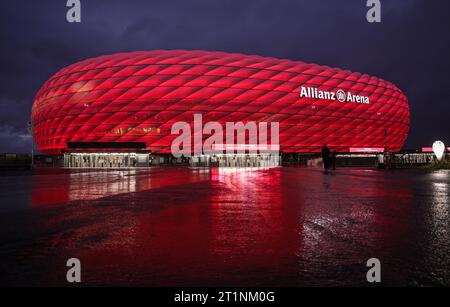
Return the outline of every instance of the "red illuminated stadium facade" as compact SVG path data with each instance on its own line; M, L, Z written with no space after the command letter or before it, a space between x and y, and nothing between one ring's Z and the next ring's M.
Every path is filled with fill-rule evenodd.
M86 148L93 144L101 144L97 148L111 148L103 144L138 144L141 149L157 154L170 153L170 146L176 135L171 134L172 124L179 121L192 122L194 114L202 114L204 121L231 122L279 122L280 152L289 153L318 152L324 143L337 152L350 152L352 148L379 148L394 152L401 149L407 137L409 129L409 108L406 96L392 83L364 74L301 62L231 53L181 50L165 51L158 51L123 53L92 58L63 68L47 81L36 95L32 110L35 141L43 154L59 154ZM302 87L328 93L337 93L341 91L354 97L366 97L366 102L330 100L330 96L322 97L301 95Z

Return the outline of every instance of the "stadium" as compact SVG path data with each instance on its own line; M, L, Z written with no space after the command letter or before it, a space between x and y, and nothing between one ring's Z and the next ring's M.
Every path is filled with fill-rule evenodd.
M132 166L145 166L155 157L162 159L170 155L171 145L176 136L170 132L173 124L181 121L192 122L195 114L202 114L204 122L211 121L218 122L224 125L228 122L279 122L279 150L283 153L318 153L323 144L340 153L361 152L397 152L403 147L409 132L409 108L406 96L392 83L379 78L360 73L296 61L233 53L177 50L156 50L107 55L81 61L60 70L45 83L36 95L32 109L32 118L35 143L43 154L64 156L64 165L81 167ZM232 165L227 157L221 165ZM234 167L242 164L233 157Z

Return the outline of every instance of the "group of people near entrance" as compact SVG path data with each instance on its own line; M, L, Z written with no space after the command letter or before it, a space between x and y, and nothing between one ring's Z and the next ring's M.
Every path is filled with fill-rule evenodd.
M322 157L323 163L325 170L327 170L331 168L334 169L336 169L336 151L332 151L332 153L326 144L325 143L322 147Z

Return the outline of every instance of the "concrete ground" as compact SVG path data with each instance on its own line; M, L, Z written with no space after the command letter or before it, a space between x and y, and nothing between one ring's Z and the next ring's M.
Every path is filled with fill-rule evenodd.
M162 168L97 171L66 170L6 173L0 175L0 285L66 285L67 258L80 258L82 265L82 281L84 285L200 286L207 285L246 286L366 286L366 261L370 258L379 258L382 265L382 284L395 286L450 285L450 171L427 172L415 170L387 171L356 169L340 169L327 173L318 168L273 168L267 169L187 168L168 167Z

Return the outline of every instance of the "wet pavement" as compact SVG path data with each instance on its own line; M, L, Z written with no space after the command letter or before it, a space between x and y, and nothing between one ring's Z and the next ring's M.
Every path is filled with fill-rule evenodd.
M382 284L392 286L419 286L450 285L450 171L427 172L416 170L386 171L354 169L339 169L329 174L314 168L231 169L225 168L197 169L169 167L137 170L75 171L62 170L4 174L0 175L0 285L66 285L66 262L68 258L80 258L82 265L82 281L84 285L215 286L368 286L366 260L379 257L382 265Z

